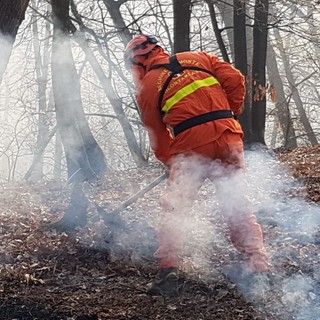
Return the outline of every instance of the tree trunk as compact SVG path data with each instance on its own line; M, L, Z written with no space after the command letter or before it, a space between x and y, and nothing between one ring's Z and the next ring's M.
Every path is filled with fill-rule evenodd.
M52 12L53 10L54 16L54 26L63 34L73 33L77 30L76 29L72 22L71 22L69 14L69 10L70 0L51 0Z
M240 70L242 74L246 77L246 81L248 81L248 72L247 67L248 63L247 50L246 23L246 3L240 0L234 0L234 30L238 30L234 35L234 51L235 67ZM251 109L248 92L247 92L245 100L244 110L242 114L239 118L244 132L244 144L252 140L251 121Z
M173 4L174 26L174 53L186 51L190 51L190 29L191 7L191 0L173 0Z
M52 0L54 30L53 37L52 60L52 80L58 129L60 133L66 157L68 176L69 180L74 181L82 181L94 178L106 172L106 166L104 156L102 151L92 134L87 121L85 117L81 100L80 83L75 66L70 45L70 37L67 33L72 33L74 29L66 19L67 14L60 11L65 6L59 7L61 0Z
M253 42L254 40L253 49L252 74L252 111L251 109L252 117L251 121L252 123L252 140L249 142L258 143L265 145L265 137L264 139L265 132L266 110L266 62L267 42L268 32L267 28L268 16L268 8L269 0L256 0L255 7L253 33Z
M46 140L41 139L41 143L37 144L37 149L34 153L33 160L31 165L24 177L25 180L30 181L38 181L42 179L43 175L43 156L45 149L54 135L56 134L56 127L54 127L51 132L47 135ZM39 165L40 162L40 167Z
M84 35L80 32L76 32L75 39L84 52L89 62L98 78L105 93L110 102L111 105L123 130L130 152L135 162L138 167L142 167L146 166L148 162L145 157L144 157L138 144L135 135L122 106L122 101L118 97L116 93L113 88L111 78L107 77L106 76L101 66L87 44Z
M284 46L281 40L279 31L275 27L274 31L275 37L280 50L281 56L285 70L286 75L292 95L292 97L296 105L301 122L304 128L309 141L313 145L317 145L318 143L316 136L306 114L300 95L298 91L297 87L291 68L288 56L286 54Z
M11 55L13 44L15 40L18 30L21 24L25 17L25 13L30 0L1 0L0 3L0 66L0 85L2 81L3 75L5 71Z
M231 62L230 61L225 44L221 35L221 31L218 26L218 22L216 16L215 8L213 4L209 1L211 0L207 0L207 6L208 4L211 20L212 26L215 34L216 40L217 42L224 61L229 62Z
M132 37L130 32L126 25L125 21L124 20L120 11L120 7L123 3L127 2L127 0L121 1L107 0L103 0L109 12L114 24L121 39L125 46L130 41Z
M43 56L41 56L41 45L39 38L37 19L36 13L33 13L32 17L33 39L33 44L35 55L35 66L38 88L38 131L36 143L33 155L33 161L28 171L25 176L25 180L37 181L41 180L43 176L43 155L46 147L51 138L48 140L50 133L49 126L49 122L47 110L47 97L46 93L48 80L48 72L49 50L50 26L48 21L46 21L46 36L44 41ZM36 2L32 0L32 5L36 8Z
M123 130L130 152L134 161L138 167L145 167L148 163L147 159L144 156L139 146L133 130L129 121L123 109L122 102L117 95L113 88L113 85L110 77L107 77L103 69L90 48L87 43L87 39L82 31L79 31L75 33L74 39L82 49L86 56L86 57L100 82L105 94L109 101ZM81 17L78 13L76 6L73 4L72 10L74 15L77 19L80 26L80 30L86 29L82 21ZM100 45L99 41L96 36L97 44ZM112 0L110 1L104 1L107 2L113 2ZM122 26L121 20L119 25ZM114 7L112 11L115 11Z
M30 0L1 0L0 5L0 30L3 35L7 36L7 35L14 39L15 39L17 32L21 24L25 17L25 13Z
M221 18L223 22L224 29L223 32L227 37L228 41L229 53L229 59L230 61L234 61L234 30L235 30L239 31L236 29L234 27L234 16L235 12L231 10L232 6L235 8L234 5L234 1L236 0L230 0L218 1L206 0L208 4L210 3L216 7L219 11ZM211 16L211 11L210 14ZM219 47L220 49L220 44Z
M286 99L283 84L279 71L274 50L272 46L269 43L267 53L267 65L268 77L271 85L275 90L276 98L275 96L276 101L275 104L277 116L283 136L284 142L284 146L287 148L293 148L297 147L297 142L290 113L288 101L287 103Z

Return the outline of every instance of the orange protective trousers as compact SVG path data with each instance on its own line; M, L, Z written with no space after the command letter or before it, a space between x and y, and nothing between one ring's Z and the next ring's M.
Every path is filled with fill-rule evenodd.
M184 232L183 221L185 216L190 209L198 191L206 178L217 181L217 194L219 206L228 226L231 240L234 246L241 254L251 254L263 250L263 238L261 229L250 207L251 203L245 196L243 188L245 181L243 177L244 159L243 142L240 134L227 130L215 141L197 148L183 155L176 155L170 172L169 181L165 195L161 198L161 204L163 211L161 218L158 235L159 239L159 247L154 256L160 260L160 268L179 267L180 257L184 242Z

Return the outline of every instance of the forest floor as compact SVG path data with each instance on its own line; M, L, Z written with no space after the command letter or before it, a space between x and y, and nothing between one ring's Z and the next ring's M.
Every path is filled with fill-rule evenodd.
M263 228L266 247L271 259L271 268L269 274L250 276L232 271L238 257L228 238L226 228L219 213L213 210L214 203L211 182L202 188L192 210L195 214L190 224L190 232L181 266L180 295L172 298L150 296L146 292L147 285L153 280L158 270L153 255L157 245L154 229L159 212L158 200L165 186L164 181L122 213L121 217L126 223L126 230L114 233L112 242L107 243L104 238L109 231L98 209L102 207L107 213L162 173L161 168L152 168L147 171L133 170L112 175L84 187L84 192L89 202L87 225L72 232L58 232L45 227L52 221L59 220L70 203L71 187L65 184L50 182L38 184L2 184L0 193L0 319L73 319L78 320L103 319L138 319L213 320L254 319L283 320L292 319L305 320L320 319L320 235L318 226L320 222L320 146L309 148L298 148L291 151L279 150L274 154L257 155L253 152L249 154L249 170L254 171L248 181L256 184L254 194L257 217ZM260 184L258 173L261 168L268 168L263 174L264 185Z

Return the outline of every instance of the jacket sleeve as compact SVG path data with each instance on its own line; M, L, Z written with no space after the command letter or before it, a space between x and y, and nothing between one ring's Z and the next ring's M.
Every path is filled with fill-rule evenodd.
M162 120L161 115L157 107L157 103L156 99L152 99L156 96L148 95L142 91L141 93L137 95L137 101L139 105L142 117L143 122L147 130L150 142L151 147L157 159L161 161L164 165L168 166L171 155L169 148L170 143L172 138L168 130Z
M216 56L208 55L211 63L212 71L218 80L225 93L230 106L235 115L239 115L242 113L243 109L246 91L245 82L245 78L239 70L234 67L229 63L222 61Z

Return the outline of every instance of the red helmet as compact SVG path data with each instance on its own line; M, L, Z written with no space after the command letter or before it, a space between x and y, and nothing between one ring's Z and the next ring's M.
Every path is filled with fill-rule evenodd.
M148 53L154 49L157 45L158 41L156 37L154 36L141 34L133 38L127 45L124 52L124 59L126 66L130 65L130 64L134 63L133 58L138 55L144 55Z

